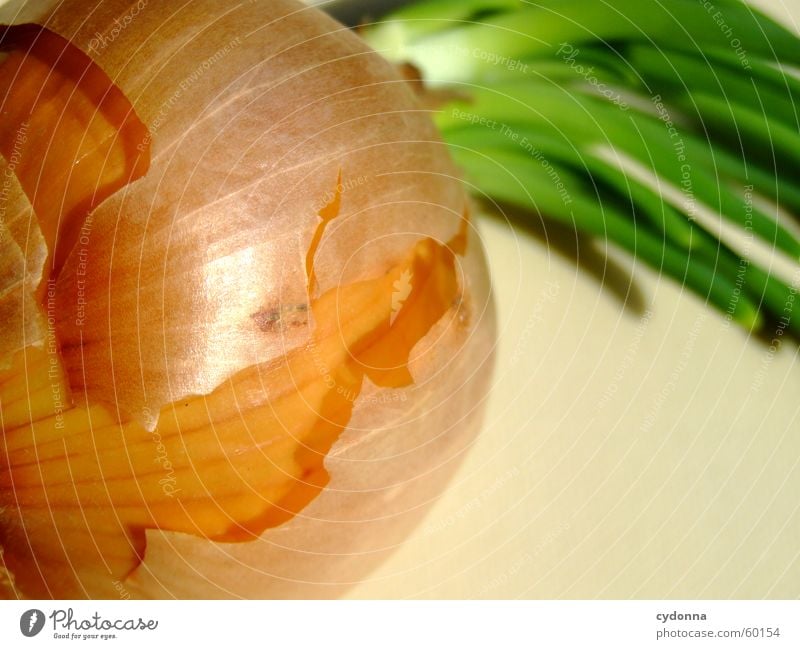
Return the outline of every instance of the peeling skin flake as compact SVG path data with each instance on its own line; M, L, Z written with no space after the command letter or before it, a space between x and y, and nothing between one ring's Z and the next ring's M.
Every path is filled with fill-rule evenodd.
M137 117L130 103L108 77L91 59L60 36L35 25L24 25L3 30L1 46L11 51L0 69L0 92L3 108L0 124L0 152L8 159L19 156L14 172L31 202L51 257L48 273L55 276L76 243L84 220L91 210L124 186L145 174L149 165L149 148L138 146L147 140L147 130Z
M291 539L295 529L336 557L369 543L392 543L417 516L402 514L355 538L347 530L328 535L318 511L307 525L303 515L322 501L324 512L379 519L392 508L371 486L376 479L397 480L393 488L423 501L437 491L477 427L474 416L451 432L453 412L472 412L484 388L493 321L480 247L466 251L466 217L454 237L465 198L459 179L430 121L387 64L329 18L287 0L273 0L268 24L258 2L227 9L214 0L196 0L191 17L154 3L112 41L92 51L90 39L118 14L125 1L103 0L85 25L81 0L63 0L41 22L0 31L0 161L13 179L1 220L0 315L6 346L0 349L0 399L3 446L0 450L0 572L28 597L115 596L112 584L124 582L133 594L150 596L169 580L215 544L228 544L268 560L271 531ZM383 451L390 460L378 471L330 457L337 442L378 462ZM278 559L279 570L317 570L315 561L304 556ZM489 313L486 327L465 326L464 303ZM178 534L194 548L175 561L164 552L181 544L153 534ZM360 558L336 579L361 574L373 558ZM401 410L375 396L381 390L403 395ZM362 176L344 190L343 171ZM172 587L182 589L194 579L186 575ZM214 17L212 30L195 15ZM314 198L333 195L321 209ZM432 397L451 407L433 409Z
M46 529L36 530L33 538L49 542L43 547L35 540L31 554L20 556L6 538L11 528L31 525L31 514L45 502L61 511L81 510L103 542L94 561L115 559L118 580L133 569L144 552L144 529L151 528L183 532L219 541L246 541L291 519L319 494L330 478L322 463L339 434L346 428L366 377L380 387L399 388L414 383L408 365L411 350L448 311L459 294L454 251L464 236L464 230L448 245L426 239L418 242L403 261L378 278L331 289L310 303L315 325L309 344L288 353L285 358L242 371L210 394L166 407L160 414L161 425L151 434L134 422L116 426L98 408L75 408L60 416L66 427L54 416L4 431L8 441L7 470L0 472L0 490L8 504L0 540L7 550L6 561L24 591L42 596L44 586L30 562L58 565ZM400 277L411 274L413 286L393 321L393 289ZM55 522L59 535L69 543L73 534L82 534L69 519ZM106 501L113 506L116 520L109 521L106 511L85 505ZM122 440L126 455L102 452L97 446L111 448ZM31 462L31 448L37 448L37 462Z

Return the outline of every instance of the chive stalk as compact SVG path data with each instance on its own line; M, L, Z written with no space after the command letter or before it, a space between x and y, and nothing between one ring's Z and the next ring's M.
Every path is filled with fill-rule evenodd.
M685 285L747 329L780 319L784 328L800 336L793 288L766 269L739 255L695 218L694 209L702 209L738 226L771 247L800 261L800 240L752 197L758 194L795 214L800 213L800 186L797 171L800 155L800 80L787 68L800 66L800 38L741 0L716 0L712 11L703 3L692 0L431 0L415 2L362 32L377 49L394 60L416 64L428 86L445 86L459 91L434 113L435 120L478 195L520 206L534 217L552 219L616 244ZM684 193L686 200L678 204L660 189L669 186ZM624 166L633 162L648 173L651 183ZM615 165L604 151L623 161Z

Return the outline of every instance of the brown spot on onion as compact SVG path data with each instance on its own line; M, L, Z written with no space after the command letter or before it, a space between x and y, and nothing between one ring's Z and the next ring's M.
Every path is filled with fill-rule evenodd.
M0 452L0 547L22 595L112 597L118 581L134 596L333 596L361 576L401 541L445 483L477 430L495 333L483 256L464 216L465 194L444 146L407 85L354 35L317 11L287 0L226 6L201 0L184 9L154 3L100 48L92 44L125 9L126 2L104 1L86 19L77 0L67 0L36 21L86 54L131 106L149 134L142 143L153 148L149 172L93 207L53 283L57 372L50 376L51 359L46 344L15 350L0 380L4 448ZM286 310L310 299L307 326L284 327ZM319 220L319 200L335 184L335 215ZM27 314L12 312L3 326L25 325ZM53 389L71 394L71 402L54 407ZM395 286L404 276L412 288L393 300ZM18 267L7 267L10 279L25 283ZM364 183L342 184L339 171ZM458 315L466 303L471 318Z

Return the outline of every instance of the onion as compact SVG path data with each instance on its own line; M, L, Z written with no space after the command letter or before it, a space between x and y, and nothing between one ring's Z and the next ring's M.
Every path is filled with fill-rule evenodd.
M339 595L397 546L438 494L477 432L488 382L495 331L487 272L461 181L434 127L407 84L356 36L318 11L288 0L233 5L203 0L178 6L167 3L68 0L45 10L37 3L4 6L0 18L14 27L0 29L0 183L0 279L0 404L4 439L0 457L0 589L10 597L326 597Z

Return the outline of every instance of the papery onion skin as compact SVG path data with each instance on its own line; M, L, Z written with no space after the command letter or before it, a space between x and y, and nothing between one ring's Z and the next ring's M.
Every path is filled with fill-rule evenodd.
M32 216L36 195L15 186L14 215L28 214L31 233L44 231L49 263L40 277L28 278L35 261L42 265L42 246L22 248L6 282L44 307L51 292L57 309L40 313L23 349L2 360L9 368L0 375L5 450L0 455L0 542L16 587L5 585L11 597L333 597L361 578L403 538L437 495L478 430L495 332L489 284L477 234L465 221L467 199L456 171L427 116L393 70L354 35L316 10L283 0L235 5L203 1L176 8L167 3L62 2L51 13L37 13L34 3L1 10L8 23L39 23L86 54L124 95L149 134L129 153L133 160L147 155L147 172L96 207L63 259L46 235L58 214ZM325 353L326 370L311 371L299 405L270 420L266 412L281 413L269 376L292 399L293 368L315 369L315 354ZM371 378L360 381L339 425L326 404L338 386L355 386L353 368ZM58 372L51 377L43 315L53 315L59 348ZM240 498L214 483L214 462L236 472ZM31 316L14 307L2 327L24 331ZM396 293L430 295L404 315ZM49 388L57 384L67 404L58 420ZM162 446L176 476L167 494ZM326 207L337 201L337 211L321 232ZM313 347L329 329L332 347ZM278 503L287 515L263 518ZM254 454L253 464L236 464L242 454ZM287 493L310 492L287 505ZM466 250L453 243L466 234Z

